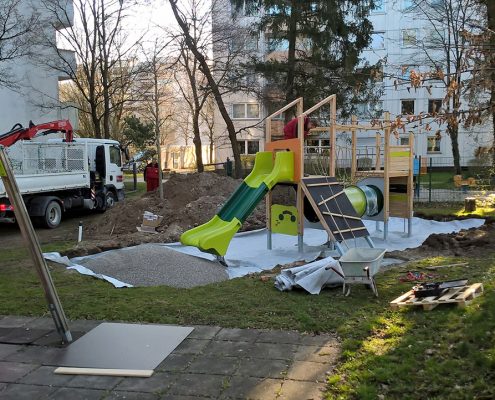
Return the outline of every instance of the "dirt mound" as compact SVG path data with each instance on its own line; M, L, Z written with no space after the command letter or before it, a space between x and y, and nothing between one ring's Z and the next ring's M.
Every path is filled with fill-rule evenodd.
M487 251L495 251L495 224L492 220L488 220L485 224L478 228L474 228L466 230L462 230L456 233L444 234L432 234L426 239L420 247L413 249L407 249L404 251L396 251L388 253L389 256L405 259L416 259L434 256L454 256L479 255Z
M206 222L216 214L222 205L243 181L211 173L195 173L193 174L174 174L164 185L164 199L160 200L158 192L147 193L140 197L127 199L106 212L92 224L85 227L85 238L93 241L97 248L105 240L111 240L125 246L149 242L170 242L177 241L183 232ZM143 214L146 210L164 217L160 226L156 229L158 233L154 234L139 233L136 228L141 225ZM265 224L265 203L262 201L242 226L243 231L263 228ZM295 191L290 187L281 187L274 190L274 202L293 204L295 200Z

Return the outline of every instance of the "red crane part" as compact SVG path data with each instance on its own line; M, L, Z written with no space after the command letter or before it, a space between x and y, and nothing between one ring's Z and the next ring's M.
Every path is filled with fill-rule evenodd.
M35 125L30 122L30 126L28 128L24 128L21 124L16 124L10 131L0 135L0 144L6 147L10 146L19 140L29 140L36 136L41 130L45 134L56 132L65 132L65 142L73 142L73 129L69 120L59 120Z

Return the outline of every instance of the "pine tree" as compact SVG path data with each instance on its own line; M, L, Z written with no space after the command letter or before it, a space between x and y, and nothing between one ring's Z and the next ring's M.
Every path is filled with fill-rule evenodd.
M372 25L368 18L369 12L374 7L373 0L357 0L341 1L337 0L321 1L295 0L230 0L235 10L260 15L254 30L264 35L267 51L265 57L260 58L252 57L250 61L252 68L263 75L266 81L266 92L270 100L280 103L287 103L303 95L306 105L311 105L331 94L337 94L339 107L349 113L354 112L353 103L376 101L380 94L375 92L372 78L378 67L365 64L360 57L361 52L370 44Z

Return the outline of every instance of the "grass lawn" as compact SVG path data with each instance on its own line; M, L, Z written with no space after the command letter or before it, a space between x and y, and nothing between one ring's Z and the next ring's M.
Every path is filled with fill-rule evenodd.
M454 172L444 172L432 172L431 177L432 189L455 189L453 178ZM424 175L421 175L420 179L420 183L423 188L429 188L429 181L430 177L428 173Z
M427 216L443 216L466 217L480 218L495 217L495 207L479 207L473 212L466 213L464 210L464 203L420 203L414 205L414 211L422 215Z
M126 198L134 198L142 195L146 190L146 182L137 182L137 190L133 191L134 186L132 181L125 181L124 184L125 190L125 194Z
M471 259L436 258L387 271L377 276L379 298L375 298L365 287L353 286L350 297L344 297L340 288L324 290L319 296L312 296L298 290L282 293L276 290L271 281L262 281L257 275L191 289L176 289L168 287L117 289L105 282L52 266L52 275L67 316L71 319L97 319L154 322L177 324L208 324L226 327L288 329L311 332L336 332L342 339L343 353L339 364L329 379L327 399L495 399L495 292L495 252ZM402 293L410 289L412 283L401 283L397 278L410 270L421 270L425 265L469 261L469 267L457 267L438 270L438 279L467 277L472 282L483 282L486 292L465 309L443 306L429 312L420 309L392 311L388 303ZM23 249L0 250L0 315L48 315L40 284ZM70 244L60 243L44 248L45 251L67 248Z

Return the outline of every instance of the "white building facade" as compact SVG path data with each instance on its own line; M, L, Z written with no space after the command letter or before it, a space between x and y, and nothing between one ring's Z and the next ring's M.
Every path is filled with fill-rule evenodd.
M57 106L59 97L59 83L69 78L59 72L42 65L42 58L58 57L48 47L34 44L31 49L33 56L25 56L8 61L1 62L0 68L8 70L13 87L0 86L0 132L7 132L17 123L27 126L31 120L36 124L61 119L70 119L73 126L77 128L77 116L75 112ZM22 0L19 4L18 13L27 19L35 12L39 17L39 21L45 21L50 18L40 0ZM50 24L44 23L40 25L46 30L45 34L56 40L57 29L61 29L70 26L74 23L74 14L72 1L61 0L66 8L67 22L58 24L55 30ZM64 50L66 59L72 57L75 66L75 56L71 52Z
M377 0L377 8L369 14L373 26L372 43L362 54L363 59L373 64L381 60L383 64L383 80L376 83L384 91L377 108L389 112L392 118L401 115L410 114L417 115L438 112L446 93L446 88L442 82L431 82L416 89L408 82L410 71L427 72L432 68L419 60L424 57L416 43L432 33L432 28L424 18L420 18L411 8L412 0ZM259 125L240 132L238 136L242 154L251 154L263 150L264 138L263 118L269 114L256 97L243 94L233 94L225 99L235 125L238 129L245 126ZM398 143L406 144L410 130L415 134L415 154L433 159L433 166L453 166L451 145L446 123L438 124L431 118L420 123L410 123L406 125L406 131L398 131L398 137L393 139ZM485 125L478 125L470 129L466 129L460 125L458 140L461 158L461 165L466 166L479 163L475 156L479 148L492 146L491 121L486 121ZM373 146L375 142L375 131L358 132L358 146ZM270 54L269 41L261 34L258 41L252 48L260 55ZM232 16L229 1L225 0L225 6L213 11L214 19L221 21ZM259 16L251 14L250 10L241 10L245 13L239 20L239 25L251 26ZM360 122L368 123L370 119L370 105L362 104L357 116ZM225 143L218 146L218 159L222 160L232 156L229 143ZM221 128L225 126L218 112L216 112L216 126L220 128L217 136L222 137ZM323 139L312 143L327 144ZM214 45L213 51L216 58Z

